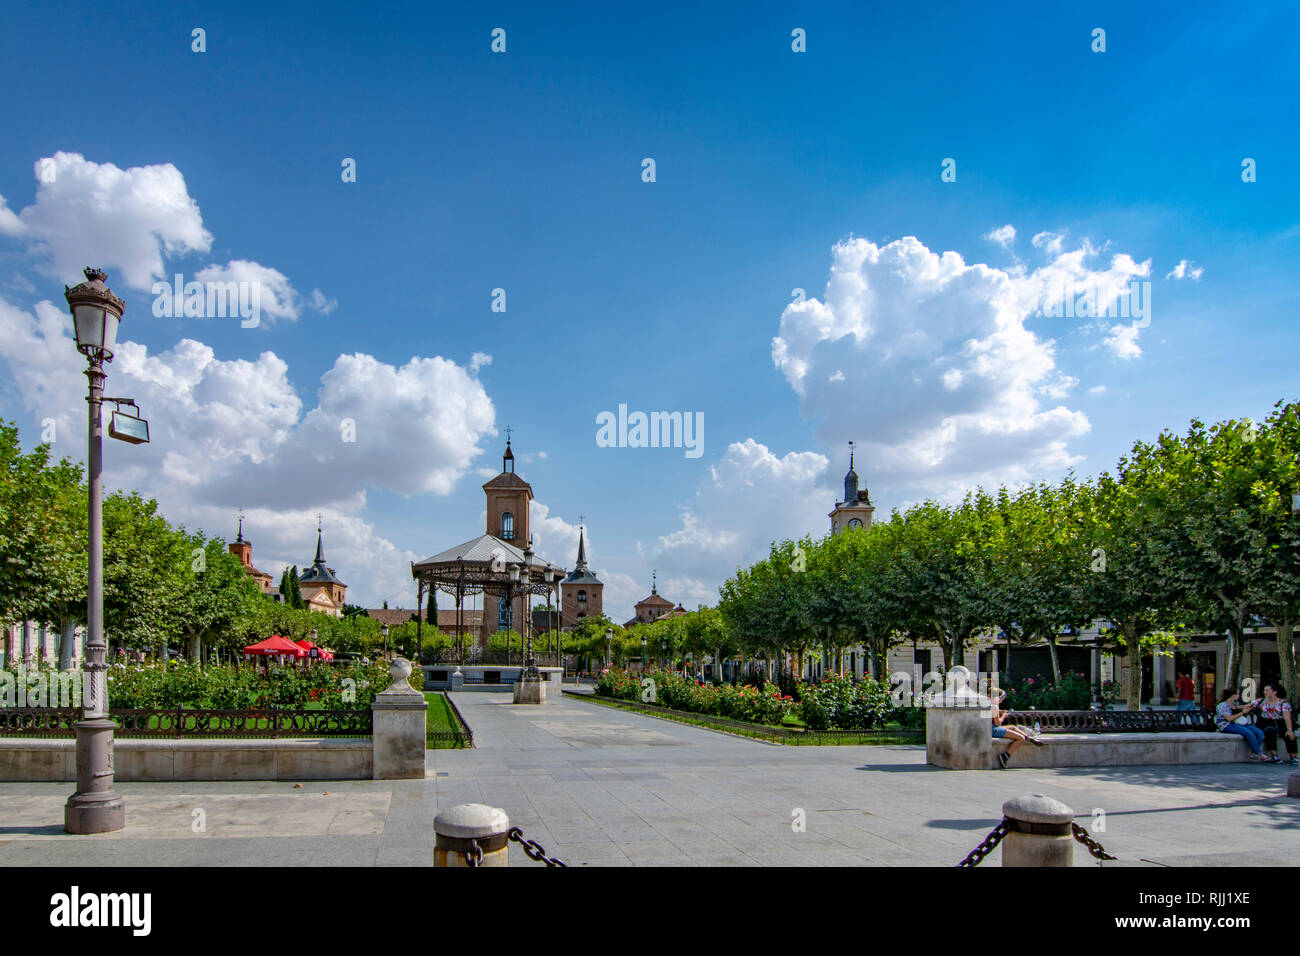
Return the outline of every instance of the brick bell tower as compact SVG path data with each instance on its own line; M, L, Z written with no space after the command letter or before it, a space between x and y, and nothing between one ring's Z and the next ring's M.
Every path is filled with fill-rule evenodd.
M501 473L482 486L486 496L487 513L486 532L523 550L528 546L530 540L529 527L529 509L533 495L531 486L515 473L515 461L508 437Z

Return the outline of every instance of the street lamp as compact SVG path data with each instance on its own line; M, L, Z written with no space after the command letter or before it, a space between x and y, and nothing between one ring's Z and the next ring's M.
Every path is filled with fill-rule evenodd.
M607 644L606 671L612 668L612 637L613 635L612 628L607 628L605 633Z
M671 666L667 659L667 654L668 648L666 638L661 641L661 647L665 661L665 665L671 673Z
M103 627L102 417L103 389L106 378L104 364L112 360L125 303L107 288L105 271L86 267L86 282L64 291L74 323L76 347L88 360L88 549L87 640L83 662L85 681L82 719L75 724L76 746L77 790L65 804L65 832L87 834L119 830L125 826L125 801L114 791L113 746L115 725L108 717L106 646Z
M507 570L507 576L511 583L507 590L507 599L506 603L508 619L513 623L513 603L516 596L516 587L520 579L520 565L511 562ZM510 646L509 629L506 629L506 652L507 658L506 663L509 667L510 659Z
M641 637L642 661L642 671L644 672L646 661L646 651L647 641L644 635Z
M387 623L384 623L381 627L381 632L384 642L384 652L386 658L389 652L388 637L389 639L389 627Z

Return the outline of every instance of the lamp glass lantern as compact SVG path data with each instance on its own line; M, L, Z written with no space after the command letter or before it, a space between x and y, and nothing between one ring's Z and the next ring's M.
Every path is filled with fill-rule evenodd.
M1292 511L1293 515L1300 515L1300 492L1292 494Z
M118 330L125 304L123 300L114 295L106 286L107 275L101 270L89 268L84 270L87 281L72 288L65 288L65 294L74 322L74 331L78 349L89 357L97 356L105 360L111 360L115 348Z

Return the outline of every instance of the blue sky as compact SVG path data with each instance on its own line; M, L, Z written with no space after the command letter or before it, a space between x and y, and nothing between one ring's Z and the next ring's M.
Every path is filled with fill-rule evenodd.
M109 447L108 478L156 494L173 520L228 535L241 505L262 566L310 560L316 510L325 512L327 554L360 603L413 601L403 565L480 532L483 470L498 468L506 424L545 514L535 517L541 551L569 565L582 513L613 617L627 616L657 567L664 594L693 606L774 538L825 530L849 438L880 510L982 483L1096 473L1139 439L1192 418L1262 417L1277 398L1294 398L1297 120L1294 5L1129 4L863 5L564 6L495 4L481 10L327 4L182 4L152 12L131 4L52 4L0 12L0 78L8 89L0 161L0 410L33 443L49 417L65 425L55 453L84 456L77 355L42 323L81 264L103 264L128 305L122 336L143 349L110 367L110 391L131 387L157 425L152 448ZM248 330L229 318L156 319L149 287L122 279L157 260L157 279L235 262L254 262L284 279L286 314ZM1150 326L1117 333L1113 324L987 310L1005 294L1031 296L1060 275L1151 281ZM618 408L703 412L705 450L597 448L595 417ZM356 405L359 441L341 448L330 423ZM39 162L61 153L59 189L41 182ZM86 204L100 203L100 230L73 227ZM935 264L948 251L962 257L957 273L935 280ZM147 170L171 166L182 179L159 184ZM828 290L833 267L851 272L849 285ZM507 312L490 311L492 289L506 289ZM340 162L356 159L357 182L341 182ZM206 30L207 52L191 52L192 28ZM807 53L791 51L792 29L806 30ZM797 287L819 308L787 308ZM490 52L495 27L506 29L506 53ZM941 161L956 159L957 181L941 182ZM1257 182L1242 182L1243 158L1257 161ZM1004 244L985 237L1009 223L1016 234ZM642 182L642 158L655 159L656 182ZM1090 50L1096 27L1106 29L1105 53ZM793 359L773 362L778 335Z

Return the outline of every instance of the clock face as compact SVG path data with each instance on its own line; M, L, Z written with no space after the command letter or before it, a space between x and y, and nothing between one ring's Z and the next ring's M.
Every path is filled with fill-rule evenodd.
M852 518L848 523L848 527L853 528L858 528L862 527L862 521L856 518Z

